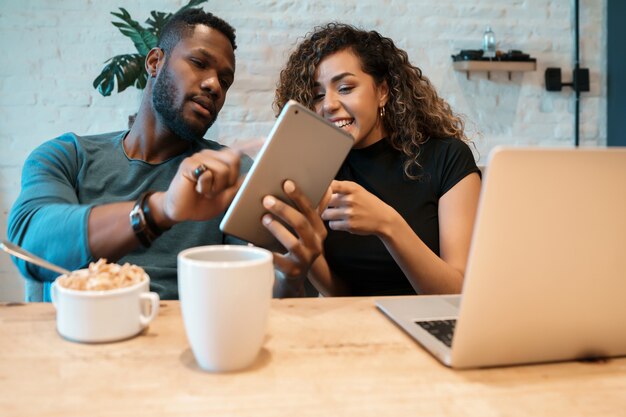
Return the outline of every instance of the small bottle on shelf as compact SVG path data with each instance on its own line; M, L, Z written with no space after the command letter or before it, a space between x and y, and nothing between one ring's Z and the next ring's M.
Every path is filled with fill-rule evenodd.
M488 26L485 31L483 35L483 57L490 58L495 58L496 54L496 44L495 35L490 26Z

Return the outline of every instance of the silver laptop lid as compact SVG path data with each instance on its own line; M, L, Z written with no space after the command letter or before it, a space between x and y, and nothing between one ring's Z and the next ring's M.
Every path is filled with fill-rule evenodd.
M482 190L463 291L463 298L452 348L452 363L454 367L483 366L570 359L585 356L616 356L626 354L626 214L626 149L557 149L499 148L492 152Z

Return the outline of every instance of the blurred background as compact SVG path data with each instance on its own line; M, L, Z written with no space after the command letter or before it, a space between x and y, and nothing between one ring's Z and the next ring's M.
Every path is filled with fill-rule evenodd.
M340 21L379 31L408 52L413 63L419 67L457 112L465 115L469 136L473 138L479 165L486 165L489 151L498 144L573 147L574 127L574 95L570 87L558 92L545 91L544 74L547 67L561 67L564 82L571 81L575 53L574 34L575 23L574 0L345 0L341 2L323 2L311 0L222 0L210 0L200 6L226 20L237 29L236 79L216 124L208 132L207 137L228 144L265 137L273 124L274 116L271 106L278 73L296 42L316 25L332 21ZM91 86L107 59L115 55L136 52L132 42L110 23L117 18L109 13L124 7L134 19L143 24L152 10L172 13L188 2L184 0L8 0L0 4L0 145L0 235L5 239L8 212L19 191L22 164L30 152L43 142L70 130L79 134L92 134L125 129L140 101L141 91L133 87L105 98ZM581 94L580 146L606 146L607 140L607 5L612 0L581 0L580 5L580 62L590 73L590 91ZM463 49L481 49L484 31L488 25L495 34L498 51L520 50L537 59L537 70L525 72L472 72L468 75L453 69L451 56ZM19 301L23 299L22 282L8 255L0 254L0 301Z

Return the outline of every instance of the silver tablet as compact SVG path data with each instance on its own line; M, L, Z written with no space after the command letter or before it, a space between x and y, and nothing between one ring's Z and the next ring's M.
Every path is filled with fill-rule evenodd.
M262 216L267 212L262 204L263 196L272 195L293 206L291 201L282 190L282 185L286 179L293 180L315 206L319 203L329 185L336 175L354 142L353 137L295 101L291 100L284 107L236 196L227 211L220 225L220 229L225 233L266 248L277 249L282 247L273 236L261 223Z

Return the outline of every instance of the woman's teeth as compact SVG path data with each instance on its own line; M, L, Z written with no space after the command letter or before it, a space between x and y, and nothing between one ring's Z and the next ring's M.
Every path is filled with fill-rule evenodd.
M343 120L334 122L335 126L342 128L350 125L353 124L354 120L354 119L350 120Z

